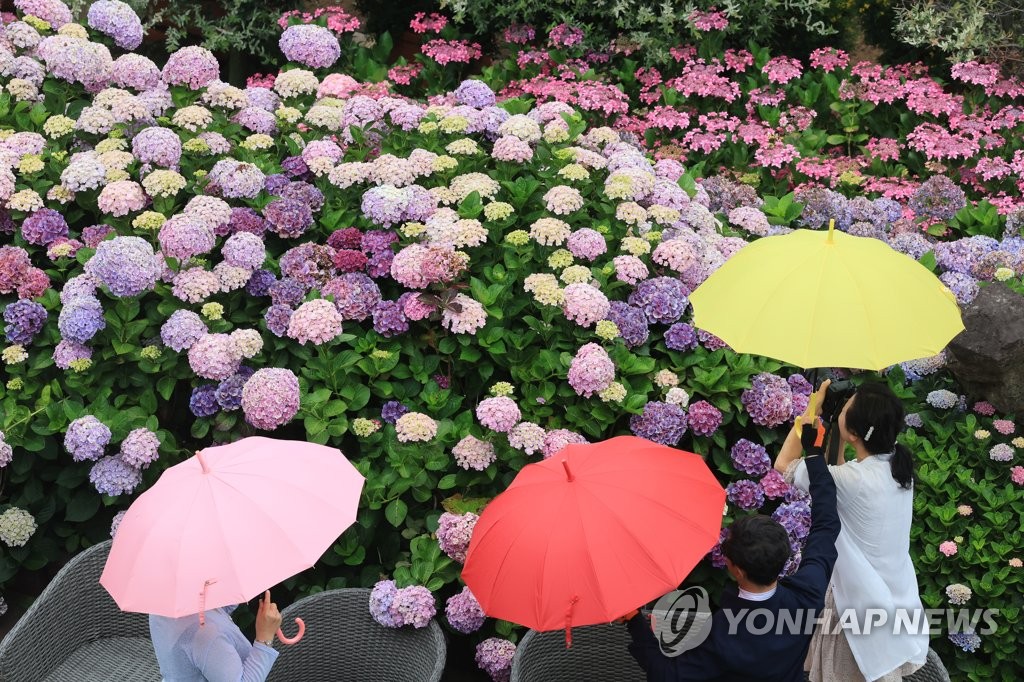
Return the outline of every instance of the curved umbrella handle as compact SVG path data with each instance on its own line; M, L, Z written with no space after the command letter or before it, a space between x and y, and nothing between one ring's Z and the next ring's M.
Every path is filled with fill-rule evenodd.
M298 627L298 633L293 637L289 637L285 636L282 630L278 628L277 635L278 639L285 644L290 645L294 645L302 639L305 633L305 626L304 621L300 618L295 618L295 622Z

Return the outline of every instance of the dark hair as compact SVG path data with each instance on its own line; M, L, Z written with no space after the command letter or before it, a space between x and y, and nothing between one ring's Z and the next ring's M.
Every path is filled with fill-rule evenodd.
M722 545L722 553L734 564L745 572L749 580L757 585L766 586L776 581L790 556L790 548L789 535L783 526L768 516L764 515L755 515L738 519L728 529L729 535Z
M865 448L872 454L894 453L890 462L892 476L902 489L910 489L914 479L913 460L909 450L897 442L897 437L904 425L905 411L902 402L885 383L869 382L858 387L845 418L847 430L863 440Z

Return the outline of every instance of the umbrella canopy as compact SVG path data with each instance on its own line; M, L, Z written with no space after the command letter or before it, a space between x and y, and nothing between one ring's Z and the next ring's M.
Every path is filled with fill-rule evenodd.
M595 444L569 445L548 460L524 466L508 489L488 504L475 526L462 576L486 614L543 631L576 627L609 622L678 586L718 540L726 493L700 456L627 435Z
M208 448L164 472L156 484L131 504L118 529L100 581L122 610L177 617L247 601L272 586L312 566L354 520L364 478L338 449L303 442L250 437L231 444Z
M925 266L894 250L881 240L836 232L830 224L829 232L798 230L786 235L762 238L740 250L693 292L689 299L694 309L694 325L719 337L737 352L768 356L803 368L838 367L878 370L900 362L937 355L964 328L955 297Z

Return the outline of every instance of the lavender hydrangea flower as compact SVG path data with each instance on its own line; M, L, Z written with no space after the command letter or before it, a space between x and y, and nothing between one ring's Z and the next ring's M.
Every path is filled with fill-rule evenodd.
M628 299L629 304L640 308L645 314L649 323L657 323L670 324L679 320L688 305L687 291L684 284L679 280L669 277L656 277L639 283Z
M735 467L746 474L758 476L766 474L771 468L771 460L765 448L761 445L746 439L740 439L731 447L730 456Z
M449 598L446 604L445 611L446 618L453 629L464 634L469 634L480 629L487 618L477 600L468 587L464 587L462 591Z
M542 456L546 459L556 454L568 445L575 444L587 444L588 442L583 436L575 432L565 429L554 429L543 434L541 444ZM532 444L528 441L524 444L528 446ZM534 434L538 433L534 430Z
M571 362L567 377L569 383L578 395L588 397L607 388L615 378L615 366L608 354L601 346L595 343L588 343L581 347Z
M472 513L456 514L445 512L440 517L438 522L437 537L439 545L443 552L451 558L460 563L464 563L474 528L479 519L478 515Z
M215 414L219 411L219 406L216 394L217 384L203 384L194 388L190 397L189 404L190 411L197 417L202 418L211 416Z
M46 309L40 304L29 300L21 299L9 305L4 309L3 318L6 324L5 331L6 337L10 343L26 345L31 343L35 337L43 328L48 317Z
M272 301L274 305L284 305L290 307L295 307L299 305L305 296L307 289L301 282L292 278L285 277L269 285L269 292Z
M132 493L142 483L142 475L140 470L127 464L118 456L107 456L96 462L91 469L89 475L90 481L101 494L115 496Z
M160 442L158 436L148 428L136 428L129 433L121 444L120 458L127 465L140 469L148 468L150 464L158 459Z
M188 46L178 50L171 54L162 71L163 80L168 86L183 85L193 90L198 90L212 81L217 80L219 76L219 65L214 55L207 49L196 46Z
M468 435L463 438L453 447L452 452L458 465L464 469L468 470L483 471L496 460L494 444L479 439L472 435Z
M432 593L424 586L415 585L399 589L395 594L389 609L394 621L401 626L410 625L417 629L426 627L436 614L436 603Z
M478 419L484 426L495 431L505 433L521 420L521 412L514 400L504 396L485 398L478 405L475 412Z
M166 346L177 352L189 349L194 343L207 334L208 328L199 315L191 311L185 310L179 310L174 312L162 326L160 331L161 339Z
M64 338L80 343L84 343L90 340L97 333L106 327L106 321L103 316L103 311L99 300L94 297L83 296L68 301L61 309L58 320L58 328Z
M352 272L343 274L333 279L324 286L321 291L322 295L333 297L335 305L345 320L361 321L370 316L375 307L382 299L379 287L371 278L364 274Z
M739 480L729 484L726 489L727 497L728 501L744 510L755 510L760 508L764 503L764 493L762 489L756 482L749 480Z
M87 20L90 27L111 37L117 46L125 50L133 50L141 45L143 37L143 27L140 19L133 9L125 3L118 0L95 0L88 9Z
M204 378L216 380L226 379L238 371L241 361L241 355L230 335L221 333L204 335L193 343L187 352L190 366L197 375Z
M295 62L311 68L328 68L334 64L340 56L341 50L338 40L329 29L313 24L300 24L288 26L284 31L279 40L279 47L288 61Z
M483 670L496 682L509 682L512 662L517 646L509 640L495 637L491 637L478 644L476 649L475 662Z
M132 152L141 164L152 164L166 168L177 168L182 152L181 140L176 132L168 128L154 126L145 128L138 132L132 140Z
M934 175L926 180L917 190L907 203L917 216L925 217L937 221L947 221L953 218L957 212L966 205L966 197L964 191L944 175Z
M384 627L395 628L400 627L400 623L392 616L390 608L398 591L396 584L393 580L383 580L376 583L371 591L369 599L369 611L374 620Z
M86 266L86 271L94 276L116 297L134 297L154 287L161 270L150 243L140 237L122 236L99 243L94 254Z
M630 419L630 428L634 435L664 445L675 446L686 432L688 425L688 421L686 413L680 406L660 401L652 401L645 404L642 415L632 415Z
M836 229L847 231L852 223L852 215L846 197L830 189L813 187L797 193L797 198L804 206L798 221L801 225L810 229L820 229L828 227L829 221L834 219Z
M463 81L453 93L456 100L459 104L470 106L476 108L482 108L495 105L496 101L496 97L494 92L484 81L473 79L469 79Z
M63 339L55 348L52 355L54 361L57 367L63 370L67 370L74 361L90 359L92 356L92 351L89 347L74 341Z
M95 417L90 414L71 421L65 433L64 447L71 455L73 460L77 462L86 461L95 461L102 457L104 450L112 436L110 429Z

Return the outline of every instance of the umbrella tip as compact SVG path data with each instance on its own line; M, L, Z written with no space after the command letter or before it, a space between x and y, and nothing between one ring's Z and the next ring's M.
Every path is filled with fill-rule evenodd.
M568 482L574 482L574 477L569 467L567 459L563 459L562 464L565 470L567 477Z
M201 466L202 470L204 474L209 473L209 469L205 459L202 454L202 450L196 451L196 456Z
M827 241L831 244L833 241L834 230L835 224L835 220L830 218L829 225Z

